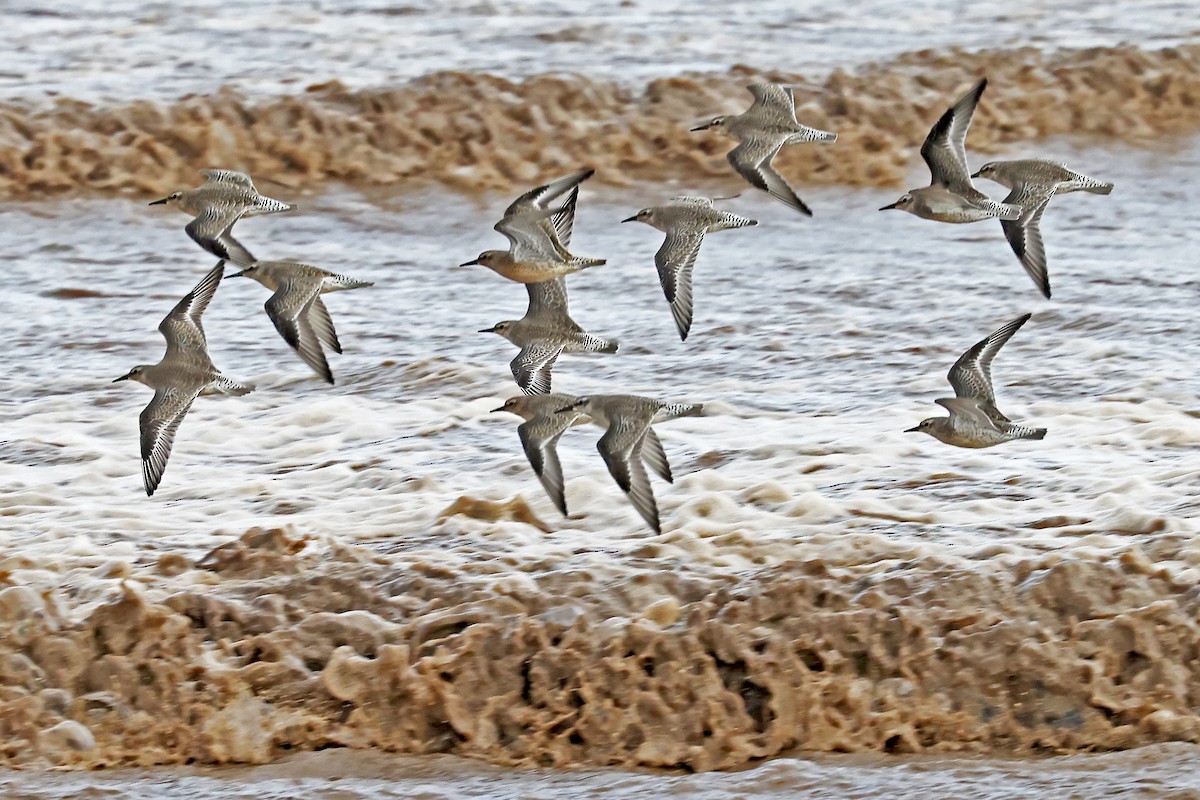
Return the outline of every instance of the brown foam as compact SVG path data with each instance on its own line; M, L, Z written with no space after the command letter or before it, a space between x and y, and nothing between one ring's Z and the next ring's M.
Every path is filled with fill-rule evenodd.
M464 189L509 188L587 164L597 167L599 179L613 184L731 174L724 158L730 141L712 134L690 133L687 128L716 114L738 112L749 104L745 85L755 79L807 83L803 76L733 67L730 72L658 79L638 89L576 75L542 75L518 82L487 74L452 72L434 74L398 88L350 92L336 82L313 87L304 95L252 101L231 91L188 97L166 106L142 100L114 109L61 98L48 110L9 103L0 109L0 196L17 197L89 190L158 196L195 182L197 168L216 166L244 169L259 177L307 187L330 181L364 184L438 183ZM1037 139L1068 134L1148 147L1166 137L1200 131L1200 44L1157 50L1129 46L1044 53L1034 49L938 53L924 50L850 72L836 71L815 91L797 90L798 115L806 124L839 132L837 145L792 147L778 160L781 171L799 183L894 185L919 164L916 150L930 126L961 90L983 74L992 82L971 131L970 149L986 154L1008 144L1022 143L1021 155L1036 155Z
M1031 753L1121 748L1173 740L1200 742L1200 598L1194 586L1175 583L1136 547L1107 564L1053 555L1005 564L926 557L868 573L813 562L790 562L741 575L660 563L633 552L621 558L621 577L557 559L506 567L506 557L467 562L387 556L378 550L312 543L258 528L190 566L173 556L99 605L85 606L77 593L12 586L0 591L0 764L97 766L195 762L268 762L290 751L341 745L409 753L454 753L506 764L619 764L709 769L731 767L796 748L827 751Z

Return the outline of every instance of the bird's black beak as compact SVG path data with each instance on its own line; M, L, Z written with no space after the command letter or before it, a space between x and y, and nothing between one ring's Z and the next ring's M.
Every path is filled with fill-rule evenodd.
M126 374L111 381L114 383L124 381L130 379L130 373Z
M477 332L486 333L492 333L496 332L496 329L494 325L493 327L486 329L481 329Z
M977 178L980 176L980 172L977 171L969 176L972 178Z
M635 215L628 218L621 220L622 223L637 221L638 217Z
M495 409L492 409L490 413L495 413L504 411L507 409L503 406L500 407Z
M709 123L690 129L691 132L697 132L707 130L711 127L711 123Z
M248 271L244 269L242 271L228 275L227 278L232 278L245 277Z
M894 209L898 207L900 200L880 208L879 211Z
M920 427L918 426L908 429L902 432L920 432Z
M475 259L458 265L458 266L462 267L474 265L478 265L480 263L478 258Z
M154 205L165 204L172 198L167 197L151 202L147 205Z

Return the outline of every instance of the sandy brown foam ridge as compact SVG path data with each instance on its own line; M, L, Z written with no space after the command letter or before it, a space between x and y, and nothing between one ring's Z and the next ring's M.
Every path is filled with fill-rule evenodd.
M16 197L83 190L158 195L194 183L198 167L233 167L300 186L332 181L381 184L432 182L463 188L505 188L586 164L596 166L601 180L613 183L726 175L729 141L711 134L689 133L688 128L717 114L740 112L749 102L743 86L757 79L806 83L804 76L733 69L729 72L656 80L637 90L581 76L541 76L517 82L486 74L448 72L431 75L399 88L351 92L336 84L312 87L305 95L252 101L233 92L191 97L166 105L148 101L112 108L61 99L51 109L0 106L0 196ZM840 133L837 145L792 147L778 163L785 175L803 183L898 184L917 161L916 149L932 123L963 89L983 74L992 81L970 135L970 148L983 154L1019 142L1022 156L1038 155L1037 139L1071 134L1139 145L1200 130L1200 45L1150 51L1132 47L1063 51L1051 54L1029 49L960 53L918 52L849 73L837 71L814 90L798 90L799 118L808 124Z
M160 559L155 582L145 576L84 613L65 593L10 586L0 591L0 764L83 766L196 762L268 762L291 750L346 746L410 753L455 753L507 764L603 764L679 766L700 770L734 766L796 747L826 751L993 751L1019 753L1126 747L1169 740L1200 742L1200 592L1174 582L1135 547L1109 564L1047 556L1012 563L913 561L867 575L814 562L791 562L740 576L670 569L651 558L629 557L623 582L561 561L514 570L411 561L403 566L374 551L336 545L321 551L276 531L255 530L194 564L175 554Z

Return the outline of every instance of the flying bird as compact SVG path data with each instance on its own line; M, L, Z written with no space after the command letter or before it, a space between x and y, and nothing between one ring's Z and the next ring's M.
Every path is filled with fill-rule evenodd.
M242 172L220 169L207 169L200 172L206 179L205 183L192 189L177 191L167 197L151 202L150 205L173 205L194 218L184 229L194 241L210 253L244 267L257 259L231 235L233 224L243 217L278 213L294 210L297 206L261 195L254 186L250 177Z
M755 99L749 109L742 114L719 116L691 131L714 130L740 142L727 155L728 161L739 174L753 186L766 192L775 199L807 216L813 213L772 165L773 160L783 146L817 141L835 142L838 134L812 128L799 123L796 118L794 98L792 88L778 84L756 83L747 87Z
M1014 423L996 408L991 373L991 363L998 352L1013 335L1032 315L1028 313L1011 321L971 347L956 361L948 374L948 379L955 392L955 398L939 398L934 401L948 410L950 416L925 419L917 426L906 431L927 433L945 443L964 448L983 448L1018 439L1042 440L1048 431L1044 428L1033 428Z
M113 382L133 380L151 387L156 392L139 417L143 482L147 496L153 495L159 485L171 452L177 429L198 395L218 393L240 396L249 393L255 387L234 381L220 374L208 354L206 338L201 323L201 317L215 293L223 275L225 263L223 259L184 297L160 323L159 328L167 343L166 353L157 364L137 366Z

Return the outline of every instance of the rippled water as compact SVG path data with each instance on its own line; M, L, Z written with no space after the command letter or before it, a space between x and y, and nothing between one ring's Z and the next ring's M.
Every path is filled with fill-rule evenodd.
M1007 3L1003 9L962 2L879 0L849 4L821 4L768 0L733 7L713 0L603 0L582 6L570 0L531 3L518 0L452 0L431 6L385 0L338 2L269 0L230 11L225 0L206 0L185 4L131 0L80 3L49 9L39 3L20 0L0 7L0 22L10 36L0 58L0 86L8 96L38 97L51 93L87 100L115 100L136 97L174 98L190 92L208 93L224 83L253 94L284 92L335 79L353 87L372 87L447 69L484 71L517 76L563 71L616 76L636 81L689 70L724 70L733 64L816 74L921 48L1090 47L1129 42L1163 45L1194 39L1200 30L1192 3L1172 0L1096 4L1079 0Z
M876 210L891 194L842 190L805 191L818 216L805 221L753 193L726 204L760 219L759 228L710 235L697 266L696 325L687 344L678 341L651 262L662 234L616 221L685 187L639 187L625 195L583 193L574 250L611 263L570 279L574 315L589 329L624 342L616 356L564 356L556 368L555 388L576 393L623 391L711 404L711 416L677 421L661 428L682 479L658 490L668 531L754 530L793 537L796 509L744 502L753 486L772 481L814 501L804 521L841 533L866 526L924 545L930 532L972 548L1001 533L1010 547L1066 546L1085 530L1148 529L1150 517L1175 530L1194 529L1196 454L1197 341L1186 332L1196 288L1190 265L1200 234L1157 217L1179 194L1163 177L1197 168L1195 149L1171 153L1071 153L1071 161L1118 184L1112 197L1076 195L1056 199L1044 222L1056 300L1041 300L1007 248L998 225L945 226ZM303 214L243 222L239 234L252 250L300 258L377 284L328 300L347 352L331 358L338 386L324 387L277 337L261 307L268 293L255 283L227 280L205 318L214 360L227 375L259 384L247 398L201 398L183 425L158 497L140 497L135 418L150 392L111 379L162 354L157 321L212 264L179 230L185 217L123 201L70 201L4 208L10 286L0 303L9 324L0 337L10 367L1 378L9 507L37 537L186 534L214 526L233 532L280 515L299 527L352 536L433 524L436 514L460 494L500 499L522 491L551 523L592 538L641 535L636 518L610 483L583 428L561 444L576 520L561 522L529 473L508 416L486 412L514 390L506 366L516 349L476 330L524 312L525 291L485 270L452 266L497 242L488 225L507 199L475 201L449 195L373 197L343 192L301 199ZM948 390L944 374L961 350L1025 310L1035 315L994 364L1000 408L1014 418L1049 428L1048 439L977 452L952 449L902 430L940 411L931 402ZM1056 545L1053 530L1028 526L1050 516L1082 524ZM879 522L879 515L911 519L912 525Z
M734 800L745 797L805 800L872 798L884 793L895 800L921 800L932 796L992 800L1024 800L1037 797L1135 798L1148 797L1192 798L1200 795L1200 754L1194 746L1172 744L1119 753L1020 761L940 757L913 758L898 766L895 759L872 756L819 756L807 759L781 758L740 772L692 775L606 770L503 770L444 756L420 758L333 751L301 755L267 767L210 769L163 769L154 777L128 770L86 775L42 775L12 779L0 774L0 786L11 800L103 799L129 791L157 800L236 800L247 798L395 798L429 800L472 798L521 798L525 800L553 800L562 796L640 800L644 798L685 797L694 800Z

